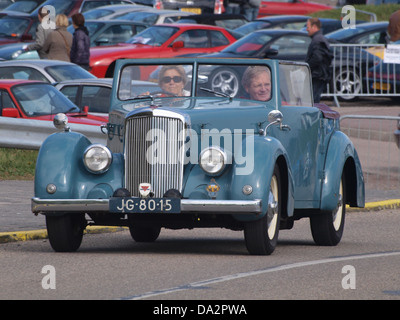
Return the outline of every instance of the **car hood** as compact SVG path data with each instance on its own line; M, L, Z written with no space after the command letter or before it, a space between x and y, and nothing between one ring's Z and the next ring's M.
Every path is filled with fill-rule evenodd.
M232 130L237 129L241 130L254 129L255 134L260 130L260 125L265 126L268 118L268 114L273 108L272 102L260 102L243 99L236 99L230 102L228 98L218 98L170 98L155 99L152 105L148 100L145 105L143 102L121 104L109 114L112 120L111 114L115 114L127 109L134 110L126 114L126 118L142 112L151 112L155 115L161 113L165 110L177 113L185 118L192 129L199 133L205 129L216 129L220 131L226 129Z

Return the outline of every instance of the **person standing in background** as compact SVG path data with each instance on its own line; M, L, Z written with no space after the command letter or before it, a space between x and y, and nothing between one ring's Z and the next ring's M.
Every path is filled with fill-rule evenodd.
M56 15L56 29L50 33L45 42L43 46L43 50L47 53L47 58L53 60L70 61L70 53L72 42L72 36L66 29L69 24L67 16L63 14Z
M89 64L90 60L90 39L88 30L85 26L85 19L83 15L79 13L72 15L72 21L75 32L74 32L72 45L70 57L72 62L79 65L88 71L90 68Z
M223 3L225 10L225 14L240 14L241 9L240 4L241 0L224 0Z
M246 0L241 6L241 14L249 21L256 20L259 12L259 8L261 3L261 0Z
M333 56L329 49L329 43L322 33L320 20L317 18L311 18L307 20L307 31L312 40L309 46L305 60L309 64L311 71L313 90L314 103L319 103L321 95L328 82L331 80L331 63Z
M54 29L43 27L42 21L45 16L50 15L43 5L39 10L38 13L38 17L39 23L36 30L35 42L27 46L24 50L25 51L31 51L35 50L39 53L38 54L41 59L45 59L46 57L46 53L47 52L43 51L43 46L48 36Z
M391 14L389 21L388 30L387 30L390 37L390 43L393 43L400 42L400 10L398 10Z

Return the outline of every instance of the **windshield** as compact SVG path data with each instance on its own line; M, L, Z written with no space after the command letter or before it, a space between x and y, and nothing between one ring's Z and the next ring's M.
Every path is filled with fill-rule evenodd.
M156 64L154 65L127 65L121 70L118 89L118 98L121 100L138 100L143 99L187 97L191 96L202 97L213 97L234 98L263 101L269 101L272 96L271 72L268 66L262 65L254 65L250 66L244 65L198 64L197 70L193 64ZM197 80L193 84L193 78L197 73Z
M79 66L71 64L71 65L67 64L69 65L60 65L50 66L45 68L48 73L58 82L66 80L83 79L97 78L95 76L90 73Z
M36 0L20 0L22 1L17 1L12 4L3 10L18 11L16 12L30 13L36 8L37 8L40 2Z
M255 55L262 47L272 39L272 36L263 33L259 33L255 32L248 35L236 41L236 42L222 50L221 52L230 53L235 53L242 56L246 56L251 57Z
M126 43L137 44L144 44L154 46L160 46L170 39L172 35L179 31L179 28L174 27L152 26L139 33L133 37L126 41Z
M7 16L3 16L0 20L0 36L17 37L21 35L27 28L29 24L29 19L22 18L18 17Z
M81 110L75 105L65 96L51 85L39 83L37 84L33 84L17 86L12 89L13 94L27 116L39 116L55 114L59 113L78 112Z

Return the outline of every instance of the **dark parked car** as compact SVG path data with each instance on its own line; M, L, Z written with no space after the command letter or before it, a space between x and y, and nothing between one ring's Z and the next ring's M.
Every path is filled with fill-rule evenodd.
M207 55L205 57L219 57L242 58L246 57L263 58L275 58L283 60L304 61L311 40L307 33L302 31L281 29L265 29L252 32L219 52ZM332 64L334 71L334 77L330 86L330 91L333 92L334 80L336 83L336 92L341 99L351 100L355 98L356 94L362 90L362 83L363 79L362 74L366 74L367 70L377 64L381 59L366 51L355 48L351 48L341 53L336 54ZM226 73L223 77L232 81L225 80L227 90L234 90L230 86L234 84L235 74Z
M340 242L344 231L346 204L352 207L363 207L365 202L363 174L359 158L352 142L339 128L339 114L325 106L313 105L310 71L307 64L267 59L231 59L169 58L165 59L124 59L117 62L107 130L107 144L94 144L83 135L69 130L66 123L57 123L57 127L63 131L49 136L42 144L36 164L34 196L32 200L32 212L45 215L50 245L56 251L76 251L80 246L90 216L90 224L99 225L128 226L133 240L140 242L152 242L157 239L162 227L171 229L213 227L244 231L245 244L250 254L270 255L278 244L279 229L291 229L298 219L310 218L312 237L317 245L334 246ZM233 69L243 80L243 88L249 92L246 97L230 96L209 89L210 71L221 69ZM155 67L161 69L156 89L153 81L144 94L131 93L132 81L148 81L150 72Z

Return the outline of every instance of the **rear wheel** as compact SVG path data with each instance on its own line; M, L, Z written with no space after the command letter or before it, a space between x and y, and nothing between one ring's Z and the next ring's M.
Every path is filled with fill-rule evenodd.
M256 221L248 222L245 227L244 232L246 246L250 254L257 255L269 255L274 251L277 244L279 229L281 206L281 183L279 169L277 165L275 165L273 176L272 176L269 190L268 209L267 214L262 218Z
M337 208L336 208L331 212L321 212L317 214L310 217L310 222L312 235L314 240L317 245L328 246L334 246L338 244L341 240L343 234L345 219L346 200L345 197L345 180L343 175L340 183Z
M77 250L80 246L82 241L83 235L84 230L86 226L86 221L83 214L67 214L60 216L46 216L46 221L48 236L51 245L53 249L57 252L72 252Z

